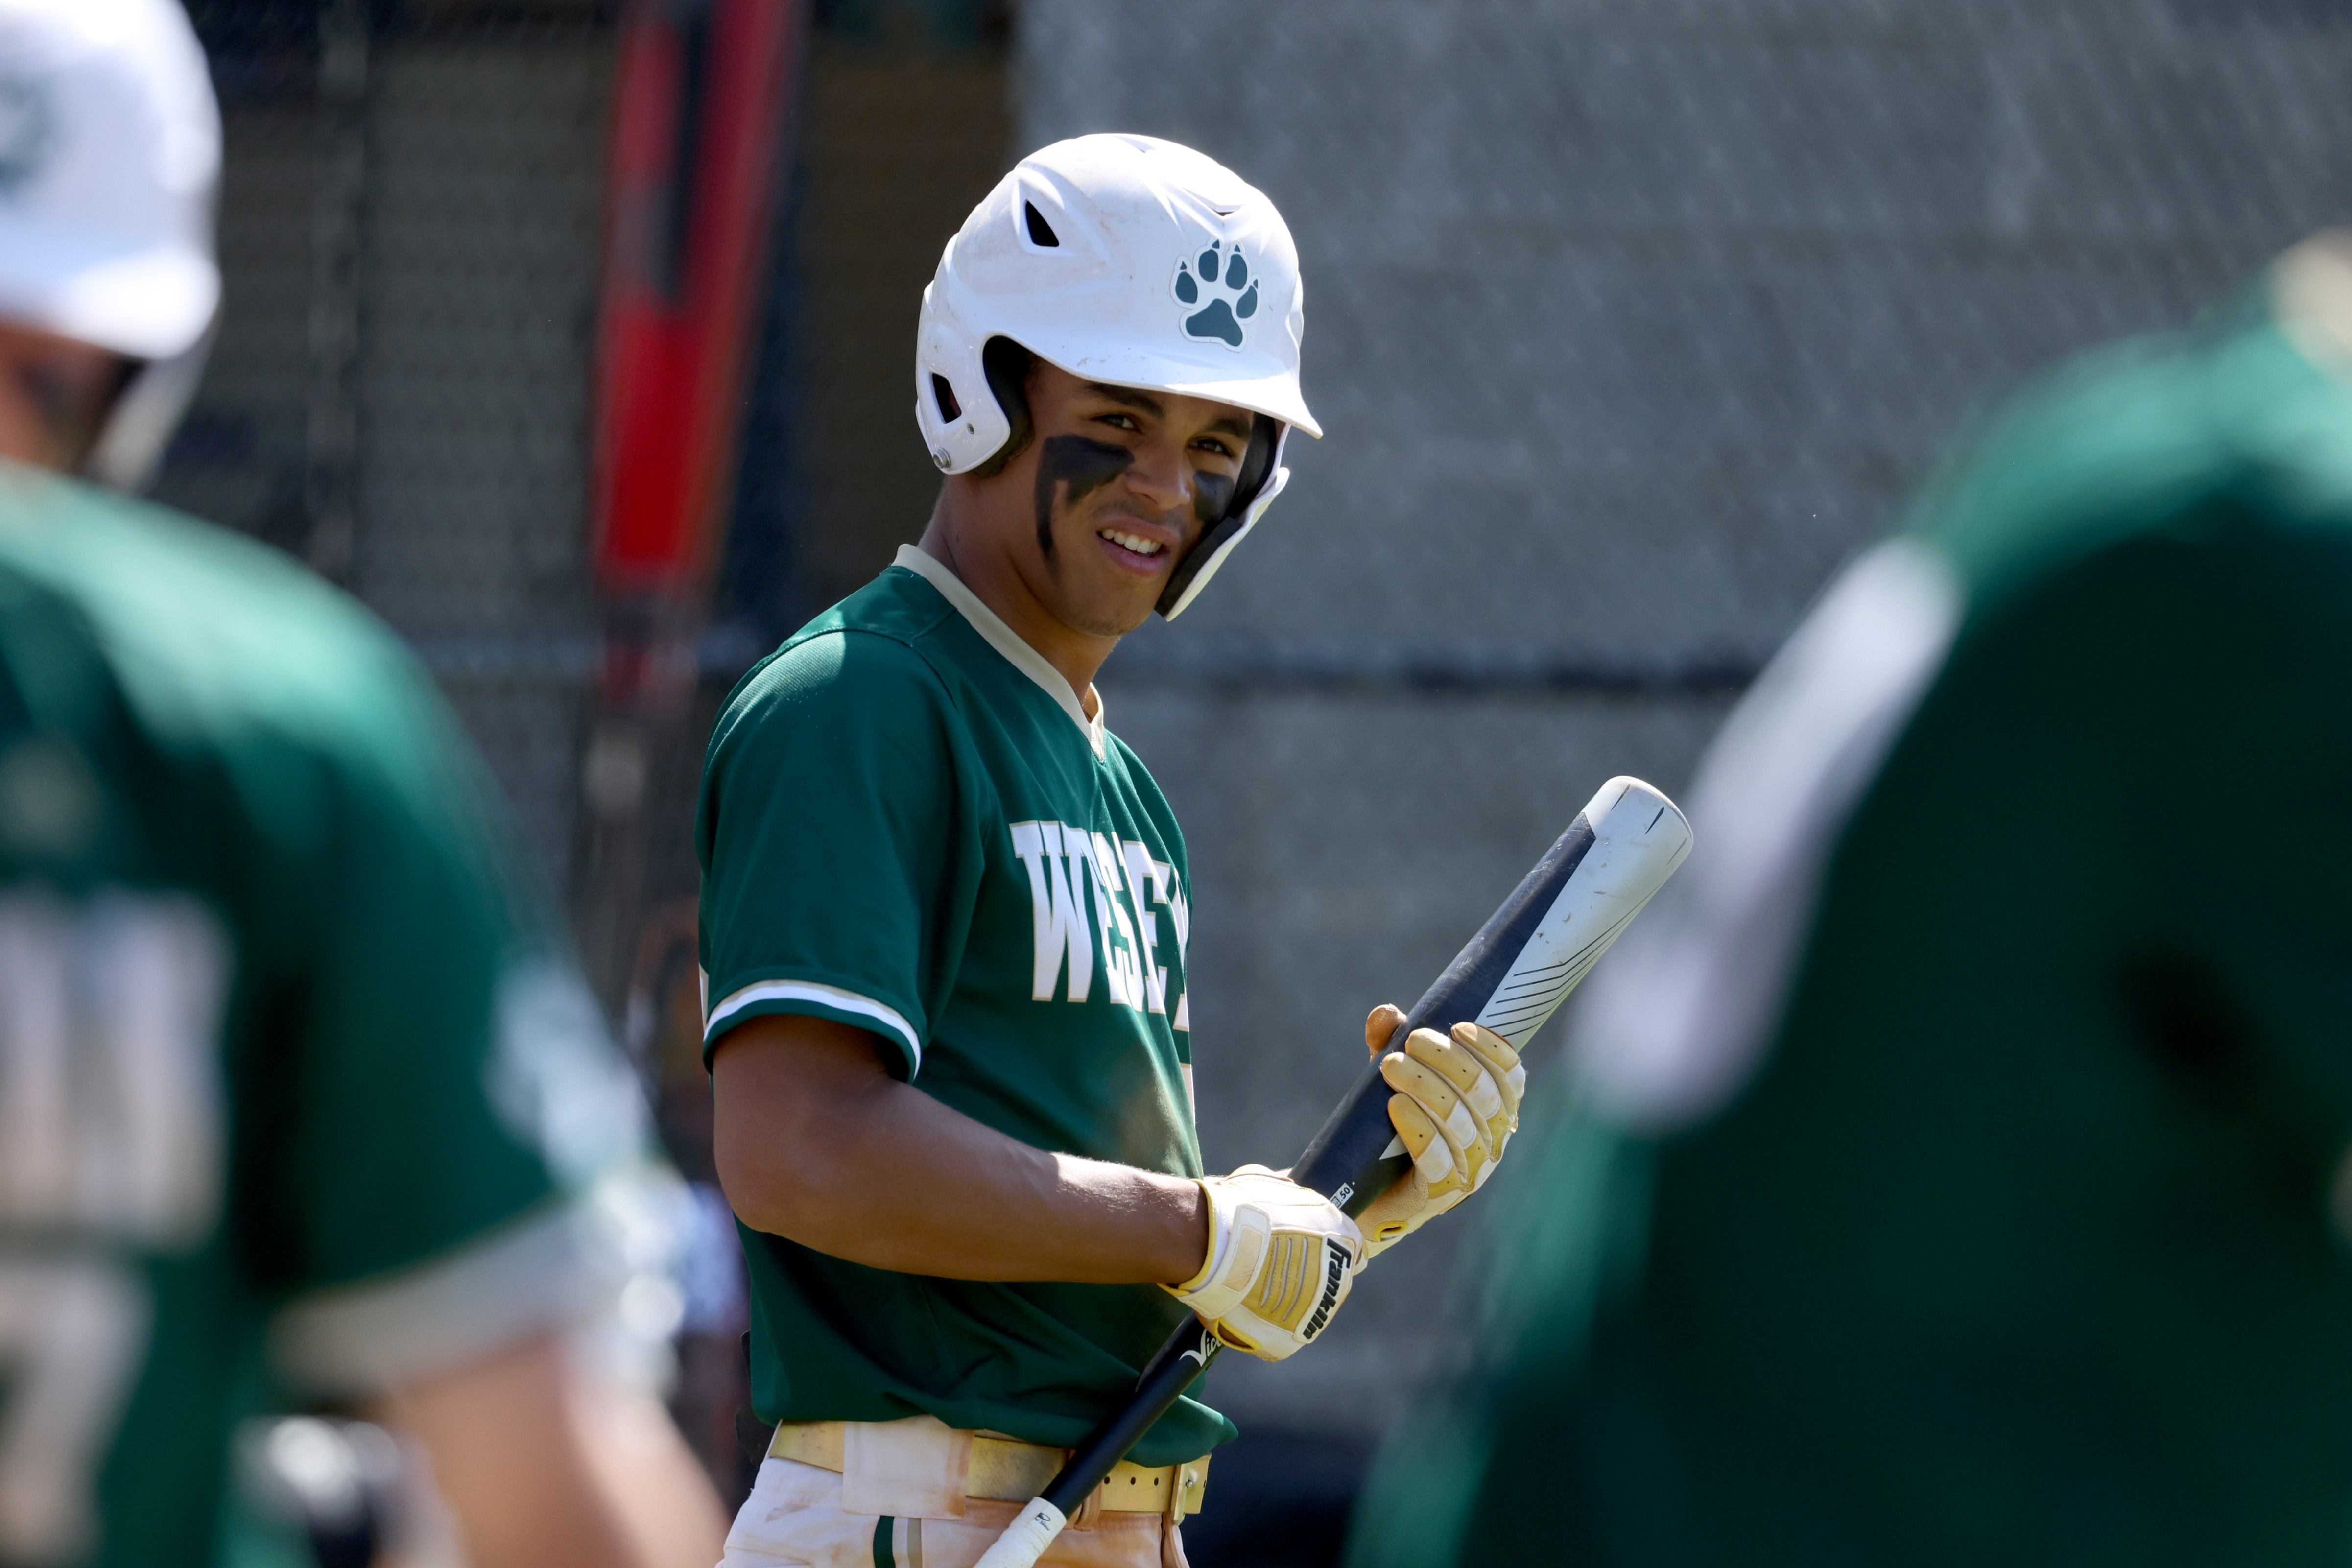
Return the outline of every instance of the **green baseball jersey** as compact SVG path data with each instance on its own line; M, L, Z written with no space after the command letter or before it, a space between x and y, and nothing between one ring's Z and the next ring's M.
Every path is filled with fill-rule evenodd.
M872 1032L898 1076L954 1109L1032 1146L1192 1177L1201 1171L1191 1107L1185 952L1191 918L1183 840L1166 802L1136 756L1085 711L1067 682L938 563L910 547L875 582L808 625L743 679L722 710L709 747L698 829L708 1047L748 1017L780 1012L829 1017ZM880 1421L927 1412L953 1426L1068 1447L1113 1405L1186 1310L1158 1287L957 1281L872 1269L748 1228L755 1407L764 1419ZM1188 1398L1145 1436L1136 1457L1153 1466L1196 1457L1233 1433L1223 1417Z
M537 902L517 890L480 769L426 679L387 635L341 595L263 547L55 478L0 463L0 1562L14 1567L206 1565L223 1560L232 1426L288 1393L358 1396L454 1366L575 1310L603 1277L585 1215L565 1194L636 1143L635 1110Z
M2261 309L2100 356L2017 403L1931 490L1905 530L1847 573L1727 726L1695 789L1689 879L1597 975L1562 1079L1503 1191L1482 1365L1389 1450L1358 1521L1359 1566L1529 1561L1610 1564L2341 1564L2352 1556L2352 390L2310 331Z

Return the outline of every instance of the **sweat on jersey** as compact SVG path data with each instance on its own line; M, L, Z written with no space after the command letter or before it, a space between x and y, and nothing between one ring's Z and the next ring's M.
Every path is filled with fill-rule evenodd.
M1365 1495L1349 1559L1360 1568L1552 1561L1610 1568L2136 1563L2140 1568L2342 1564L2352 1547L2352 1262L2345 1178L2352 1094L2352 378L2266 312L2235 311L2193 334L2110 350L2018 402L1930 491L1904 531L1848 571L1726 724L1690 798L1699 847L1684 878L1595 976L1575 1034L1577 1086L1530 1109L1527 1154L1496 1184L1497 1254L1477 1370L1393 1441Z
M741 679L720 715L709 746L698 827L708 1051L745 1018L779 1012L822 1016L866 1029L883 1042L895 1074L949 1106L1028 1145L1188 1177L1202 1173L1192 1110L1185 960L1191 916L1183 841L1167 802L1133 752L1083 711L1069 684L939 563L909 547L873 583L812 622ZM1143 1363L1188 1313L1157 1286L955 1281L870 1268L743 1227L752 1292L753 1405L762 1419L887 1421L919 1414L1033 1442L1071 1447L1130 1388ZM1133 1458L1154 1467L1195 1458L1234 1434L1224 1417L1187 1397L1144 1436Z
M308 573L258 545L35 471L0 462L0 1563L17 1568L208 1568L222 1561L232 1429L288 1393L360 1397L446 1371L593 1309L619 1279L585 1185L640 1137L634 1093L537 900L518 892L486 777L428 680L376 623Z

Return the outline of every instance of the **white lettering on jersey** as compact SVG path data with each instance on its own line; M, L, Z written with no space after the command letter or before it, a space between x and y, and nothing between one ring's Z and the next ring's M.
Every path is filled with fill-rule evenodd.
M1105 940L1105 970L1113 1000L1139 1011L1144 1007L1142 980L1134 926L1120 898L1125 879L1119 857L1110 839L1098 832L1088 835L1096 874L1095 895Z
M1164 903L1167 876L1171 868L1150 860L1148 845L1131 840L1121 844L1128 889L1136 912L1139 950L1147 994L1145 1001L1150 1012L1165 1014L1168 969L1158 963L1159 918L1152 906L1155 900Z
M1154 870L1162 889L1162 898L1169 910L1177 947L1178 962L1189 977L1187 959L1189 946L1190 915L1189 900L1172 866L1155 861ZM1189 1032L1189 994L1188 990L1174 1000L1171 1028Z
M227 988L230 947L215 919L193 900L112 891L71 903L46 891L0 895L0 1226L93 1232L168 1248L192 1245L216 1223L224 1184L223 1118L216 1045Z
M225 1184L224 1120L217 1044L228 987L231 948L216 920L194 900L114 890L71 901L47 890L0 892L0 1236L29 1231L36 1248L24 1254L0 1244L0 1365L9 1372L0 1405L0 1561L36 1563L80 1561L100 1544L94 1480L144 1354L152 1307L141 1272L126 1261L55 1251L68 1237L173 1249L199 1243L216 1226Z
M1168 889L1167 900L1175 931L1180 963L1184 962L1189 945L1190 914L1189 902L1184 890L1170 868L1167 880Z
M1089 995L1098 931L1103 980L1109 1001L1143 1012L1175 1015L1174 1028L1190 1026L1181 997L1171 997L1171 967L1161 962L1171 929L1180 966L1189 935L1189 907L1173 866L1150 858L1149 846L1061 823L1033 821L1010 825L1012 848L1026 870L1032 900L1034 938L1033 999L1050 1002L1066 965L1070 974L1067 1000L1083 1004ZM1085 911L1090 900L1095 913L1091 930ZM1160 925L1161 910L1168 913L1168 927Z
M1025 822L1011 825L1012 850L1025 863L1033 902L1034 936L1033 999L1051 1002L1066 961L1068 972L1067 999L1075 1004L1087 1001L1091 986L1095 944L1077 888L1074 886L1063 825L1047 822ZM1086 835L1073 833L1082 863L1091 863L1090 848Z
M0 1255L0 1363L11 1369L11 1394L0 1404L0 1559L26 1563L79 1563L100 1544L95 1481L144 1353L152 1311L145 1279L135 1268L109 1258L37 1258L16 1260Z

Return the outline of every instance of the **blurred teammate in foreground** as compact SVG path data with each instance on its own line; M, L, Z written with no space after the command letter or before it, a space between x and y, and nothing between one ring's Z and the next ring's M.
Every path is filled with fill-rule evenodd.
M545 910L518 889L484 774L425 677L383 631L341 596L263 548L77 482L77 471L131 485L152 465L192 384L219 292L208 230L220 130L199 47L170 0L0 0L0 1548L9 1568L221 1563L232 1428L268 1400L264 1361L297 1389L370 1408L423 1447L474 1566L709 1564L720 1530L715 1501L651 1395L602 1374L570 1331L607 1309L623 1268L611 1210L641 1143L635 1103Z
M1696 861L1593 986L1576 1037L1577 1120L1517 1172L1476 1371L1391 1442L1356 1524L1356 1568L1545 1561L1594 1565L2336 1564L2352 1541L2352 240L2321 238L2286 255L2257 292L2195 332L2096 355L2021 399L1932 489L1906 528L1846 571L1727 724L1695 787Z
M778 1427L729 1543L728 1568L803 1562L967 1568L1118 1400L1188 1308L1236 1346L1272 1361L1296 1352L1329 1321L1366 1250L1459 1200L1498 1148L1517 1081L1507 1045L1487 1057L1432 1033L1392 1058L1423 1174L1358 1226L1320 1196L1260 1166L1202 1179L1192 1107L1185 843L1142 763L1108 731L1093 676L1124 633L1187 606L1281 488L1286 429L1316 430L1297 385L1304 303L1291 236L1266 197L1198 153L1150 138L1096 135L1054 144L1024 160L969 216L924 295L916 364L917 416L935 464L949 476L923 538L870 585L810 624L740 682L713 730L701 807L702 931L719 1176L744 1229L753 1291L754 1404ZM1042 1561L1063 1565L1182 1563L1178 1521L1198 1506L1204 1457L1233 1427L1189 1397L1152 1428Z

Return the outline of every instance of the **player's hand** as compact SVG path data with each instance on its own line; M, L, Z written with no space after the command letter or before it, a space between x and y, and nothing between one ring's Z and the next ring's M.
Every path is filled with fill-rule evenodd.
M1366 1023L1366 1041L1393 1094L1389 1108L1391 1121L1413 1163L1411 1171L1360 1216L1370 1259L1475 1191L1490 1175L1516 1126L1526 1076L1517 1053L1502 1037L1474 1023L1456 1023L1448 1037L1425 1027L1410 1034L1403 1052L1387 1051L1388 1041L1406 1015L1385 1004L1370 1012Z
M1284 1360L1318 1337L1346 1299L1366 1254L1359 1226L1323 1196L1264 1166L1253 1164L1200 1181L1209 1212L1209 1243L1203 1266L1191 1280L1168 1288L1226 1345L1267 1361Z

